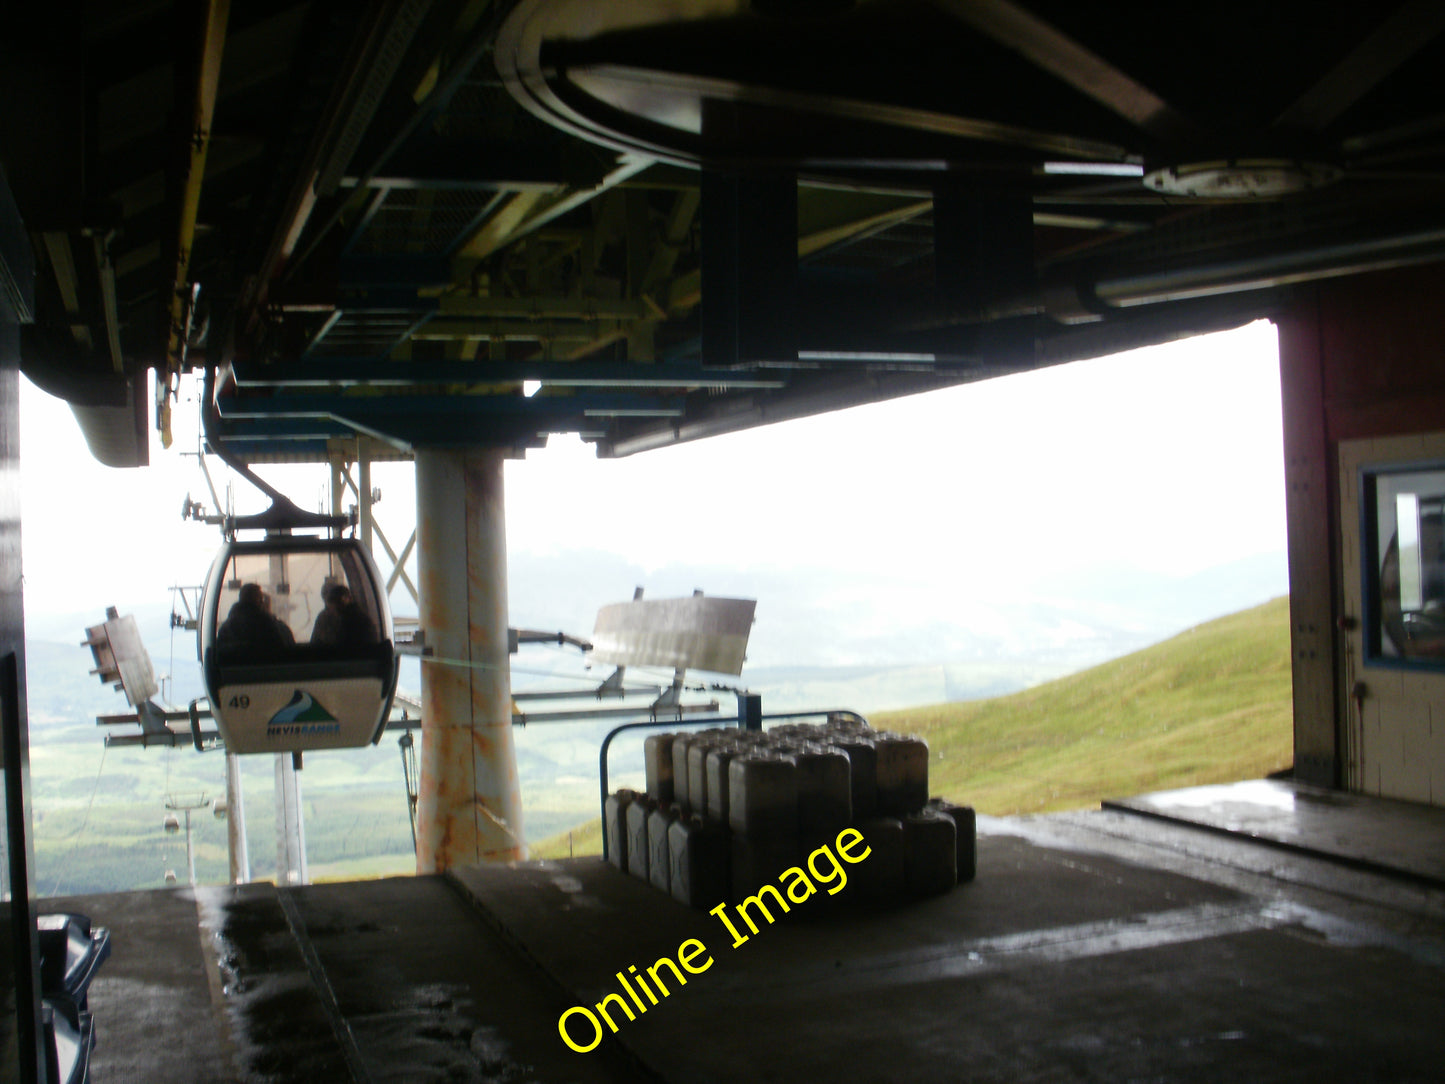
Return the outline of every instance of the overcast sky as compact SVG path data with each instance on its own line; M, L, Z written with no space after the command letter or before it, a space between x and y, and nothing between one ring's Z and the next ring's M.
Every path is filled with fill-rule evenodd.
M507 468L508 543L516 558L590 552L617 555L644 571L685 564L766 573L832 575L844 597L853 581L861 592L886 572L888 598L866 600L906 623L911 609L932 610L965 598L1004 605L1021 591L1120 565L1180 575L1285 548L1284 485L1276 340L1273 327L1261 322L1240 330L797 421L617 460L599 460L576 438L560 437ZM68 612L168 602L169 585L199 583L220 540L217 531L179 518L183 497L207 498L195 451L194 401L177 407L177 444L167 452L153 444L151 468L127 471L104 468L91 459L68 407L21 381L23 532L27 614ZM400 546L415 520L409 466L377 467L378 519ZM323 501L327 471L319 468L260 469L305 508ZM236 503L243 512L264 504L239 480ZM633 583L599 584L604 598L628 599ZM218 487L227 472L212 459Z

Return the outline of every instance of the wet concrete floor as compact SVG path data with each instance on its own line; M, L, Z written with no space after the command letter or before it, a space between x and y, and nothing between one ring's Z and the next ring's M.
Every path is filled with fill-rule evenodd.
M93 1082L300 1084L363 1081L402 1084L524 1084L535 1081L609 1081L626 1078L631 1063L617 1050L583 1063L557 1041L554 1021L569 1001L483 921L447 878L427 876L277 890L272 884L184 889L44 901L46 911L81 911L112 932L112 955L91 985L90 1000L99 1038L92 1060Z
M1324 847L1294 851L1183 822L1114 809L1034 818L980 819L979 879L944 896L883 908L841 907L813 898L754 933L738 945L717 917L683 906L593 858L463 870L448 878L415 878L286 889L257 885L46 901L48 910L78 909L112 930L113 954L91 988L99 1035L94 1081L677 1081L1198 1081L1427 1081L1445 1077L1445 892L1410 870L1402 877L1329 858ZM625 991L618 978L657 968L691 938L705 948L689 955L688 978L630 1021L609 1001L618 1030L585 1055L565 1048L556 1029L561 1013ZM1353 828L1326 816L1324 835L1349 845ZM583 1015L572 1014L573 1035L587 1042ZM1368 800L1349 812L1369 822ZM1443 833L1445 811L1429 811Z
M1329 856L1342 863L1445 886L1445 810L1414 803L1354 795L1287 780L1256 780L1153 793L1105 803L1104 807L1188 823L1211 830L1248 836L1261 842L1304 853Z

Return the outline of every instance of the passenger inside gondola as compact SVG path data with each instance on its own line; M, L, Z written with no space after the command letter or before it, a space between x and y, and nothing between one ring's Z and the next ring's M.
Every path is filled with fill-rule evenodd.
M280 650L293 646L295 639L291 629L271 612L271 598L258 583L248 582L241 586L238 597L216 634L216 644L264 652Z
M371 646L377 642L376 627L370 616L354 599L348 585L338 582L328 584L323 590L324 610L317 616L310 641L314 644L345 647Z

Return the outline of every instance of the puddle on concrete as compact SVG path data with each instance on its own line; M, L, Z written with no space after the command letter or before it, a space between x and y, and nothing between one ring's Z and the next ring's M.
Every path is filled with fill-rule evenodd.
M355 1079L336 1029L338 1021L354 1051L349 1055L375 1084L527 1084L537 1079L532 1067L515 1059L500 1032L477 1021L466 987L443 983L394 986L387 991L385 1010L341 1020L314 982L302 950L273 889L263 888L201 890L197 899L203 938L217 970L224 1012L229 1023L238 1077L249 1084L294 1084ZM302 929L303 936L345 937L353 933L382 932L380 927L324 923Z
M1204 808L1212 806L1230 806L1245 805L1289 812L1295 811L1297 795L1292 788L1270 780L1252 780L1229 784L1211 785L1153 793L1140 798L1149 805L1164 808Z

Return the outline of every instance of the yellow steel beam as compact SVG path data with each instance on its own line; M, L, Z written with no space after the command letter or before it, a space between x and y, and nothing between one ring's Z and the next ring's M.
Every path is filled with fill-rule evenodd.
M627 319L642 318L648 311L645 303L639 300L614 300L580 297L547 297L523 298L472 296L453 294L439 298L439 315L445 317L468 317L477 318L496 317L518 319L554 319L561 318L578 320Z
M596 185L586 188L562 188L517 193L482 225L454 256L452 268L454 279L465 280L478 263L497 251L632 178L653 164L651 159L631 154L622 154L612 169Z
M608 334L622 326L615 320L566 321L546 319L530 321L503 321L458 319L431 320L412 333L411 339L416 341L459 340L591 342L599 335Z
M166 358L167 378L157 383L159 415L158 420L163 446L170 446L169 401L169 376L179 370L184 343L183 320L191 251L194 239L218 85L230 5L228 0L207 0L198 79L193 103L189 155L183 175L182 192L174 273L169 308L170 325Z
M477 231L459 250L454 259L454 267L461 265L473 265L493 253L514 238L535 207L550 195L556 195L542 190L530 190L519 192L510 197Z
M865 234L878 231L926 213L932 209L932 200L921 200L859 219L855 219L810 233L799 240L798 253L800 257L806 257L849 239Z
M914 201L886 211L836 224L800 237L798 244L798 256L803 257L814 254L830 246L866 233L878 231L928 212L932 206L932 200ZM701 299L701 270L696 269L672 280L668 286L664 308L672 315L680 314L697 305Z

